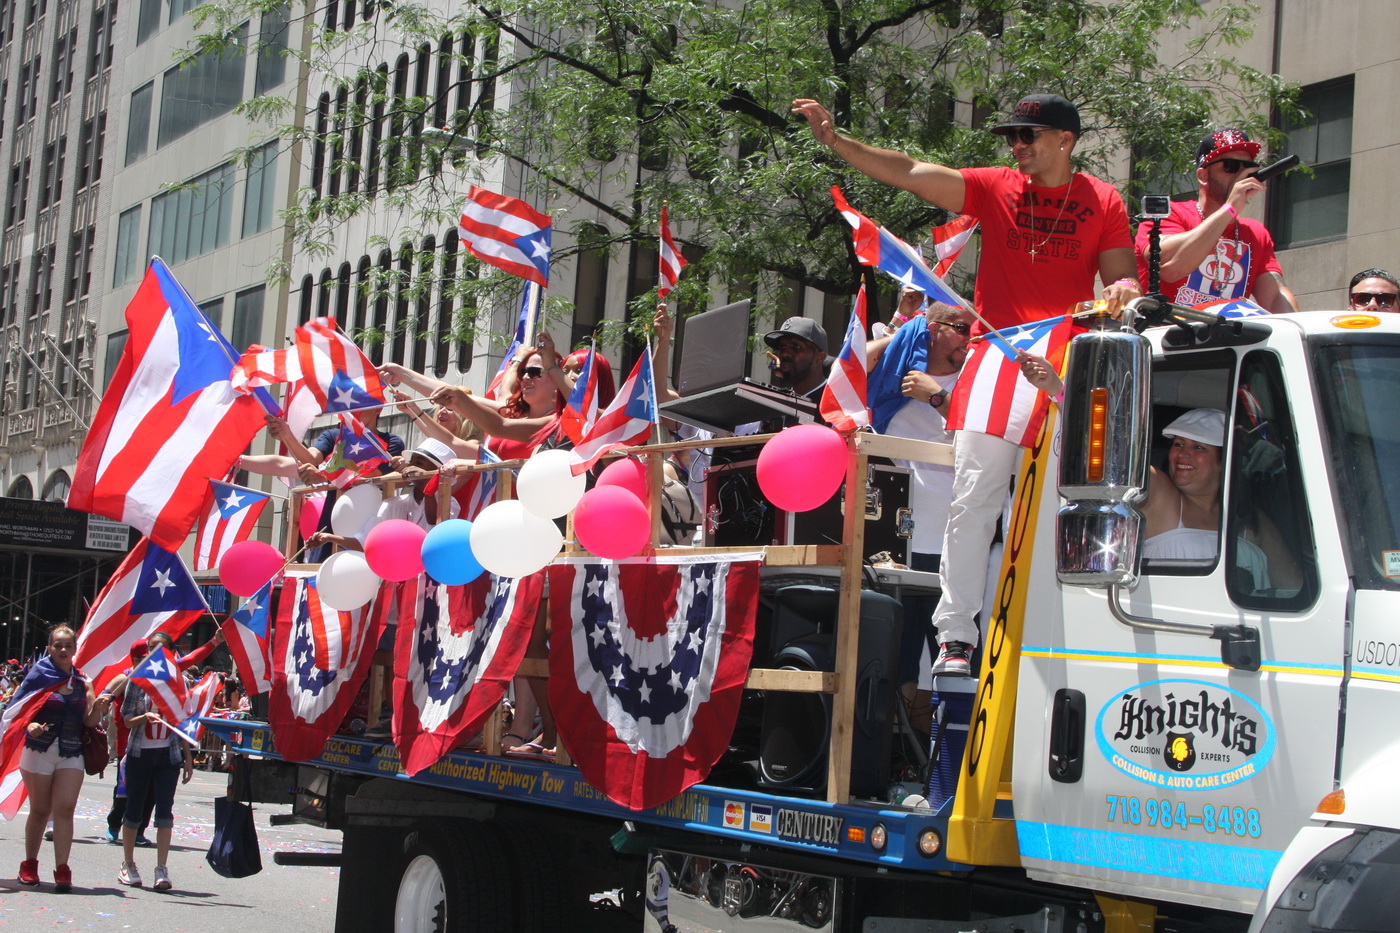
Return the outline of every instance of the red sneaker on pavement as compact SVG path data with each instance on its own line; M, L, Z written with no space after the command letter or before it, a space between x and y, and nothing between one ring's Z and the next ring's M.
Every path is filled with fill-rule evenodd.
M54 873L55 893L68 893L72 887L72 880L70 867L66 864L55 866Z
M38 873L38 862L35 858L34 860L23 860L20 865L18 879L20 884L28 886L36 886L41 882Z

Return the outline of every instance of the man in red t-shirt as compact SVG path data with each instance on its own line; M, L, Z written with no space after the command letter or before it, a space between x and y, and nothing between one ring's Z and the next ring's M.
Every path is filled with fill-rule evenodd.
M1240 130L1227 128L1208 134L1198 146L1196 176L1200 187L1197 200L1172 203L1170 216L1161 222L1161 292L1174 303L1191 306L1224 298L1250 298L1273 314L1298 311L1296 299L1285 283L1270 234L1261 223L1238 215L1266 187L1253 178L1260 146ZM1147 282L1150 221L1140 224L1135 243L1139 277Z
M1071 167L1071 153L1082 131L1076 106L1056 94L1032 94L1021 99L1009 119L991 130L1006 139L1017 168L953 168L913 159L904 153L872 147L837 133L830 113L815 100L794 100L793 112L806 116L815 138L868 177L905 189L946 210L971 215L981 221L982 239L974 304L980 316L995 328L1026 323L1066 313L1075 303L1093 298L1096 277L1105 284L1101 295L1113 315L1141 293L1135 274L1131 234L1121 197L1113 187ZM949 513L940 566L942 595L934 618L940 649L933 673L968 677L972 652L980 638L974 616L981 611L995 525L1022 454L1018 445L1000 438L963 429L954 440L954 497Z

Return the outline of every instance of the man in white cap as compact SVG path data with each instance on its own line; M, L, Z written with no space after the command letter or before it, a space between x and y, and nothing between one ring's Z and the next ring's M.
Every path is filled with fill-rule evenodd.
M1225 128L1206 135L1198 146L1196 176L1200 187L1197 200L1172 203L1170 216L1161 222L1161 292L1172 302L1190 306L1221 299L1251 298L1271 313L1297 312L1297 301L1285 283L1271 236L1261 223L1239 215L1266 186L1253 177L1259 166L1255 160L1261 148L1239 129ZM1140 224L1135 243L1140 279L1147 282L1149 238L1151 221Z
M1065 314L1074 304L1093 297L1096 276L1104 284L1102 296L1111 314L1142 293L1135 276L1131 234L1121 197L1111 185L1073 169L1070 156L1081 134L1080 116L1073 103L1056 94L1030 94L1020 100L1007 120L990 131L1005 138L1017 168L991 167L959 169L917 160L901 152L873 147L837 132L832 115L815 100L797 99L791 109L806 118L816 139L865 175L909 191L946 210L971 215L981 222L982 240L974 304L981 319L999 329ZM995 525L1022 453L1018 445L999 437L963 430L954 441L955 483L940 567L942 594L935 618L940 649L933 673L969 677L972 652L980 638L975 616L981 610Z
M408 481L408 489L381 504L376 521L397 518L410 521L430 529L437 521L437 498L425 496L424 487L434 473L456 456L447 444L433 438L424 438L417 447L408 452L398 470ZM449 499L450 519L458 516L459 506L455 499Z

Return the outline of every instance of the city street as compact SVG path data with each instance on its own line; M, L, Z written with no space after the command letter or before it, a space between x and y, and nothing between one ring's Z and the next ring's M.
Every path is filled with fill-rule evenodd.
M265 805L256 806L257 826L264 868L260 874L244 879L223 879L210 869L204 859L213 831L213 798L225 792L226 774L197 771L189 784L180 786L174 806L175 828L169 868L174 887L169 893L150 890L155 860L155 848L137 849L136 860L146 888L122 887L116 878L121 859L120 847L107 844L104 836L115 771L113 767L104 778L86 778L77 811L71 865L75 887L69 895L54 894L52 884L52 844L46 841L39 857L42 883L37 889L20 886L15 879L23 853L23 830L27 804L14 822L0 825L0 929L22 931L61 929L101 931L203 931L223 929L240 933L271 933L329 931L334 925L338 868L284 867L273 864L273 852L339 851L340 833L304 825L268 826L268 817L279 808Z

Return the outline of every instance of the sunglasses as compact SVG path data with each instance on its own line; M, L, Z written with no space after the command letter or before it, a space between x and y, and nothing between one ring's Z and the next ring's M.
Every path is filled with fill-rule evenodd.
M1049 128L1035 128L1023 126L1009 129L1005 132L1005 138L1008 146L1013 146L1018 141L1024 145L1033 145L1041 134L1049 131Z
M1243 160L1230 158L1223 158L1212 164L1220 165L1227 174L1236 174L1246 168L1258 168L1258 163L1254 161Z
M1395 306L1397 302L1397 294L1391 293L1355 292L1350 295L1351 302L1354 306L1361 307L1374 303L1381 308L1389 308Z
M936 325L949 328L962 337L966 337L970 336L971 330L971 325L963 322L948 322L939 320L932 322Z
M538 366L526 367L521 369L521 376L527 378L538 379L543 376L544 371L542 367Z

